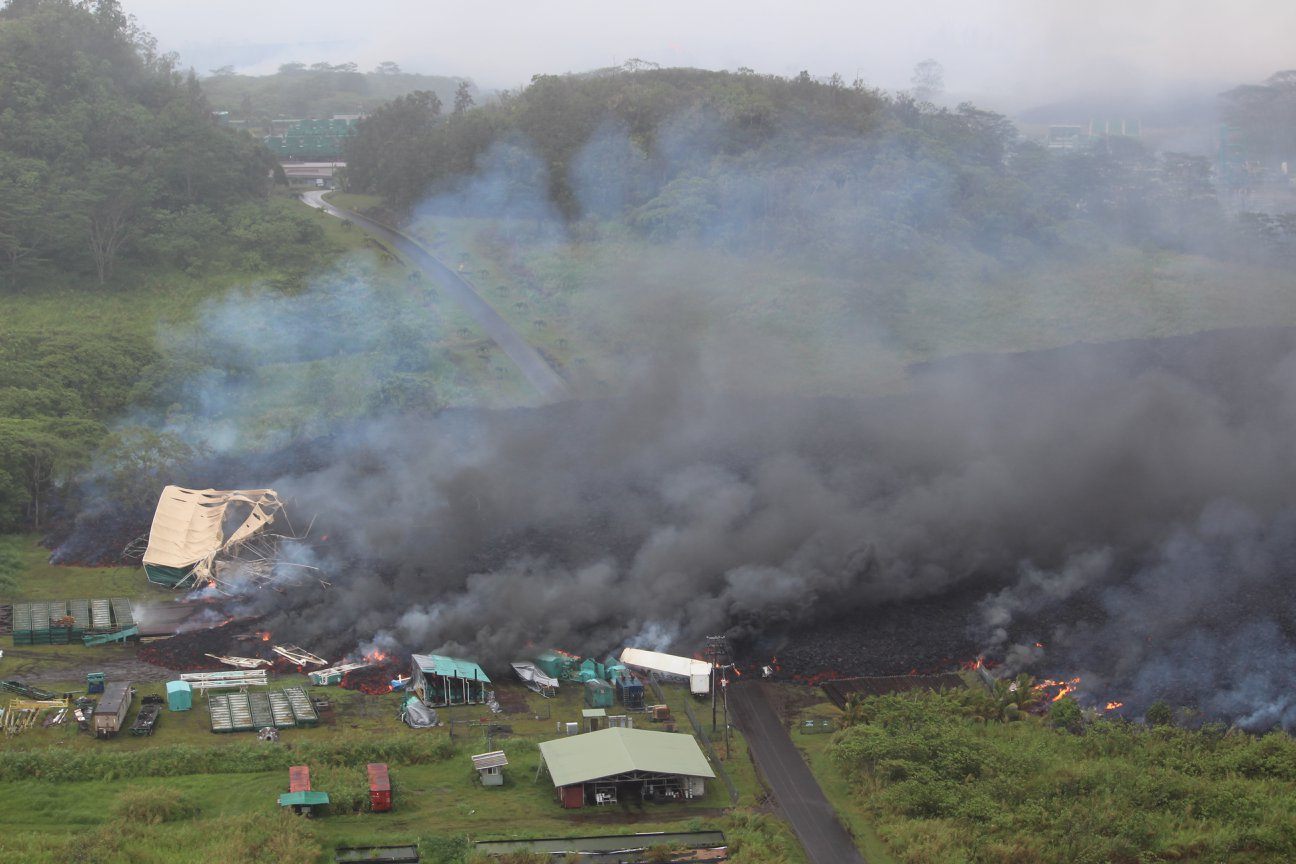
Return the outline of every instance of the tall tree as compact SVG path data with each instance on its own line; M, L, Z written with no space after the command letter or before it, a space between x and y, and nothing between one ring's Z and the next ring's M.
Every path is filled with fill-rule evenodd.
M462 114L474 105L474 101L471 84L466 80L459 82L454 95L453 112L455 115Z
M936 60L929 58L915 65L911 79L912 91L915 100L921 103L927 103L932 102L944 93L944 70L942 65Z

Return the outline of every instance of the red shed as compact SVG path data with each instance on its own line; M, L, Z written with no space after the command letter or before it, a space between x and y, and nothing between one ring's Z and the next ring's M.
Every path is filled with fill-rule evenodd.
M579 808L584 806L584 789L583 785L577 784L562 787L558 790L560 801L563 807L570 809Z
M385 812L391 810L391 790L388 767L385 763L369 763L367 767L370 791L371 809L376 812Z
M309 767L302 765L300 766L293 766L289 768L290 784L289 792L304 792L311 791L311 785Z

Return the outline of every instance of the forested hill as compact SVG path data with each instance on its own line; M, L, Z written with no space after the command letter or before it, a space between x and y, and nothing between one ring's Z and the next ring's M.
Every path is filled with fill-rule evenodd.
M265 197L273 161L260 142L216 125L196 78L178 73L171 57L157 54L154 43L124 15L117 0L11 0L0 11L0 285L19 285L43 266L108 281L121 258L174 261L208 243L238 205ZM255 221L258 217L243 212L239 219Z
M1011 260L1076 243L1090 244L1095 231L1145 242L1185 245L1206 242L1219 227L1207 160L1151 155L1132 139L1081 152L1059 153L1022 139L1005 117L969 104L950 110L832 80L679 69L536 77L528 87L481 108L453 112L428 93L408 95L376 111L362 123L349 152L349 181L354 189L381 194L396 206L410 208L430 195L453 192L464 198L461 204L497 214L550 206L567 221L590 217L618 220L654 240L676 237L801 250L850 267L886 258L919 260L951 248L972 248Z
M260 125L279 118L322 118L337 114L370 112L385 102L415 91L431 91L447 104L452 104L457 89L464 85L475 96L476 88L465 78L404 73L393 63L382 63L375 71L368 73L357 71L355 64L291 63L283 65L276 74L259 76L237 75L227 69L217 70L201 81L213 109L228 111L236 118Z

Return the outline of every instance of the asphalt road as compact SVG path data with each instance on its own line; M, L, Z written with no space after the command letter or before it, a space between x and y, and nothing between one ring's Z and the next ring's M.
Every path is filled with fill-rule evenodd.
M459 304L518 367L528 381L547 402L560 401L571 397L570 388L535 348L531 345L467 282L410 237L352 211L341 209L322 199L327 190L315 190L302 193L304 203L339 218L347 219L387 242Z
M730 703L758 768L770 787L783 814L793 828L812 864L866 864L851 837L838 820L835 813L767 698L761 682L744 681L730 684Z

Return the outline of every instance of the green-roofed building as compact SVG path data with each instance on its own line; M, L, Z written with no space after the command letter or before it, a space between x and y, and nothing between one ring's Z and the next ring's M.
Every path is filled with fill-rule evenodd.
M479 665L471 661L439 655L416 655L412 656L412 679L410 688L427 707L435 707L468 704L484 704L487 700L487 692L491 683L489 678Z
M657 801L701 798L705 793L705 780L715 776L698 744L691 735L625 728L609 728L598 731L540 743L542 761L554 784L556 799L566 808L617 803L621 801Z

